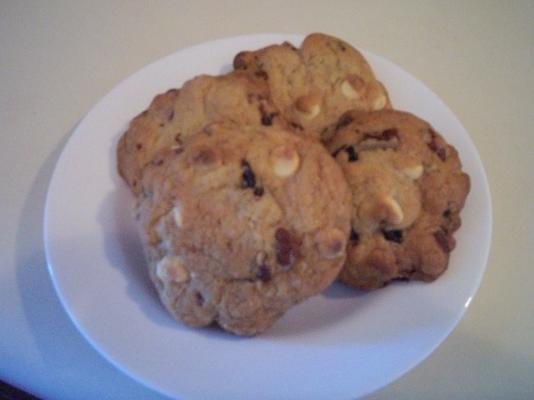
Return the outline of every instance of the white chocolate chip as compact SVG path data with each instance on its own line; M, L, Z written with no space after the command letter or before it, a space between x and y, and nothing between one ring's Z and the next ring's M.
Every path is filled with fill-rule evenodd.
M267 254L263 251L261 251L257 253L256 258L256 264L258 265L262 265L264 262L267 256Z
M304 118L310 120L314 118L319 114L321 110L321 106L320 104L321 100L319 96L315 94L311 94L306 96L302 96L297 99L295 106L300 115Z
M292 175L296 172L298 168L300 163L300 159L298 154L293 148L287 147L282 146L275 149L273 153L273 169L275 174L280 177L287 177Z
M426 164L425 166L425 170L428 172L433 172L437 170L438 170L438 168L436 164Z
M183 223L183 219L180 207L179 206L175 206L172 211L174 220L177 227L181 227Z
M375 98L372 104L372 107L373 111L381 110L382 109L386 106L387 102L387 98L382 94L381 94L376 98Z
M158 278L162 280L166 280L166 266L167 258L165 257L158 262L156 266L156 274Z
M189 278L189 274L187 270L183 265L182 261L179 257L175 256L166 256L158 262L156 268L156 274L158 278L165 282L172 281L172 282L181 283L187 281Z
M310 112L303 114L303 117L310 120L316 117L320 113L321 109L320 105L318 104L313 106L312 105Z
M351 99L357 99L361 98L365 90L365 83L362 78L356 75L349 75L346 80L343 81L340 88L342 93L346 98Z
M340 230L336 228L330 228L330 229L321 231L316 234L315 239L319 253L323 258L329 259L333 259L339 257L343 255L345 251L346 241L346 235Z
M341 91L344 96L349 99L357 99L361 96L360 95L357 91L355 91L351 84L347 81L343 81L341 85Z
M410 167L404 168L403 170L404 174L408 176L411 180L416 180L421 177L421 176L423 172L423 166L420 164Z
M399 224L404 220L404 214L398 202L391 196L388 196L383 199L383 204L387 207L388 213L387 211L386 221L394 225Z

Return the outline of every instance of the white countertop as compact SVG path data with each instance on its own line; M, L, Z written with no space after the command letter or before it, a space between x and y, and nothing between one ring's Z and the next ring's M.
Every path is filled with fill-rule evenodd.
M105 361L79 334L60 305L47 272L42 239L44 199L54 165L69 135L87 111L120 81L148 63L184 47L216 38L256 32L329 33L388 58L423 81L446 102L469 132L478 149L489 178L494 210L494 232L489 263L479 291L462 321L442 345L423 364L369 398L413 399L418 398L528 398L534 393L534 345L532 340L534 329L534 270L529 250L534 246L534 179L531 170L534 159L534 3L530 1L498 2L363 2L262 2L238 1L227 4L215 1L177 2L105 1L84 3L81 2L5 2L0 9L0 166L2 174L0 219L4 227L0 236L0 379L43 398L66 399L126 398L131 399L154 399L163 397L130 379Z

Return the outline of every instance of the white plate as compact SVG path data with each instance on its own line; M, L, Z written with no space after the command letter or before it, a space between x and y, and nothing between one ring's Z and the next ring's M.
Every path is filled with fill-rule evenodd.
M125 80L103 98L84 118L66 145L56 167L48 192L45 216L45 245L50 274L61 302L81 333L104 357L133 378L164 394L187 399L211 398L224 399L349 399L369 393L393 381L422 361L444 340L461 318L476 291L486 266L491 234L491 205L486 177L478 154L466 131L445 104L417 79L383 58L364 52L380 80L386 85L396 108L413 112L426 119L458 149L465 169L471 177L472 187L462 216L463 225L456 235L458 244L451 258L449 270L433 284L397 284L366 294L335 285L322 294L294 308L268 332L256 338L240 338L212 329L190 329L174 321L161 306L145 271L143 256L130 213L131 197L116 173L115 145L132 117L147 107L154 95L180 85L186 80L200 73L216 74L229 70L233 55L239 51L286 40L299 44L303 36L264 34L223 39L184 49L147 66Z

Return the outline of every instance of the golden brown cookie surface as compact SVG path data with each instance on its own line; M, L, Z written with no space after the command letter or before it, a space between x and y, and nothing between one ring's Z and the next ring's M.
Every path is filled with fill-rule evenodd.
M298 129L313 132L318 138L327 139L329 127L345 112L352 109L367 111L379 110L390 106L388 95L382 84L376 80L368 63L358 50L341 40L327 35L315 33L307 36L299 49L288 43L270 46L254 51L244 51L234 57L234 69L243 70L265 79L270 89L273 102L283 117Z
M459 214L463 206L470 187L469 177L461 171L461 164L456 151L427 123L411 114L392 110L384 110L371 113L349 112L341 118L327 147L343 169L353 195L352 230L346 264L340 276L340 280L352 286L370 289L381 287L395 279L415 279L430 281L435 279L447 269L449 254L456 245L452 233L459 228L461 222Z
M225 124L212 126L211 132L195 135L182 150L164 150L148 165L143 177L138 209L139 224L149 264L150 274L164 304L175 317L191 326L204 326L216 322L225 329L238 334L249 335L260 333L269 327L293 305L322 291L336 278L344 262L350 227L350 193L341 169L321 145L275 127L253 128Z
M276 124L275 117L277 115L270 101L269 89L263 80L242 72L235 72L226 75L218 76L201 75L185 83L181 89L172 89L155 97L148 109L133 119L127 131L120 139L117 151L119 172L135 194L139 193L139 185L143 170L157 152L164 148L180 149L190 136L215 123L228 121L246 125L263 125L268 126Z

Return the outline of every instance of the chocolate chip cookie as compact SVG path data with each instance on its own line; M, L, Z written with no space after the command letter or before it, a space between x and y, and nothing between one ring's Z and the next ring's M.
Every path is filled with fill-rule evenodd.
M178 149L163 148L147 166L141 182L137 216L152 279L163 303L173 316L190 326L205 326L215 322L225 329L240 335L255 335L267 329L293 305L320 292L335 280L346 258L346 246L350 231L350 192L340 167L320 144L276 127L254 127L231 124L215 124L207 131L191 136L186 147Z
M394 280L414 279L431 282L446 270L450 253L456 245L452 234L461 226L460 214L471 184L468 175L462 172L458 152L441 137L428 123L408 113L389 110L368 113L349 112L340 119L334 130L334 135L327 144L328 149L342 167L353 194L351 222L352 226L346 263L340 275L341 281L355 287L367 289L379 288Z
M182 147L187 138L205 128L210 124L226 121L232 121L236 123L265 126L277 125L276 117L278 114L271 103L269 89L264 80L242 72L234 72L226 75L218 76L201 75L185 83L181 89L172 89L155 97L148 109L133 119L127 131L120 139L117 151L119 172L134 193L138 194L140 190L139 185L143 170L158 151L164 148L178 149Z
M373 72L362 54L342 40L327 35L315 33L307 36L299 49L286 42L280 45L274 45L254 51L242 51L234 57L234 69L247 71L256 76L264 79L269 86L273 102L285 119L289 121L294 128L314 132L316 136L324 140L328 138L329 128L345 111L353 109L367 111L378 110L390 107L389 97L383 85L375 79Z

